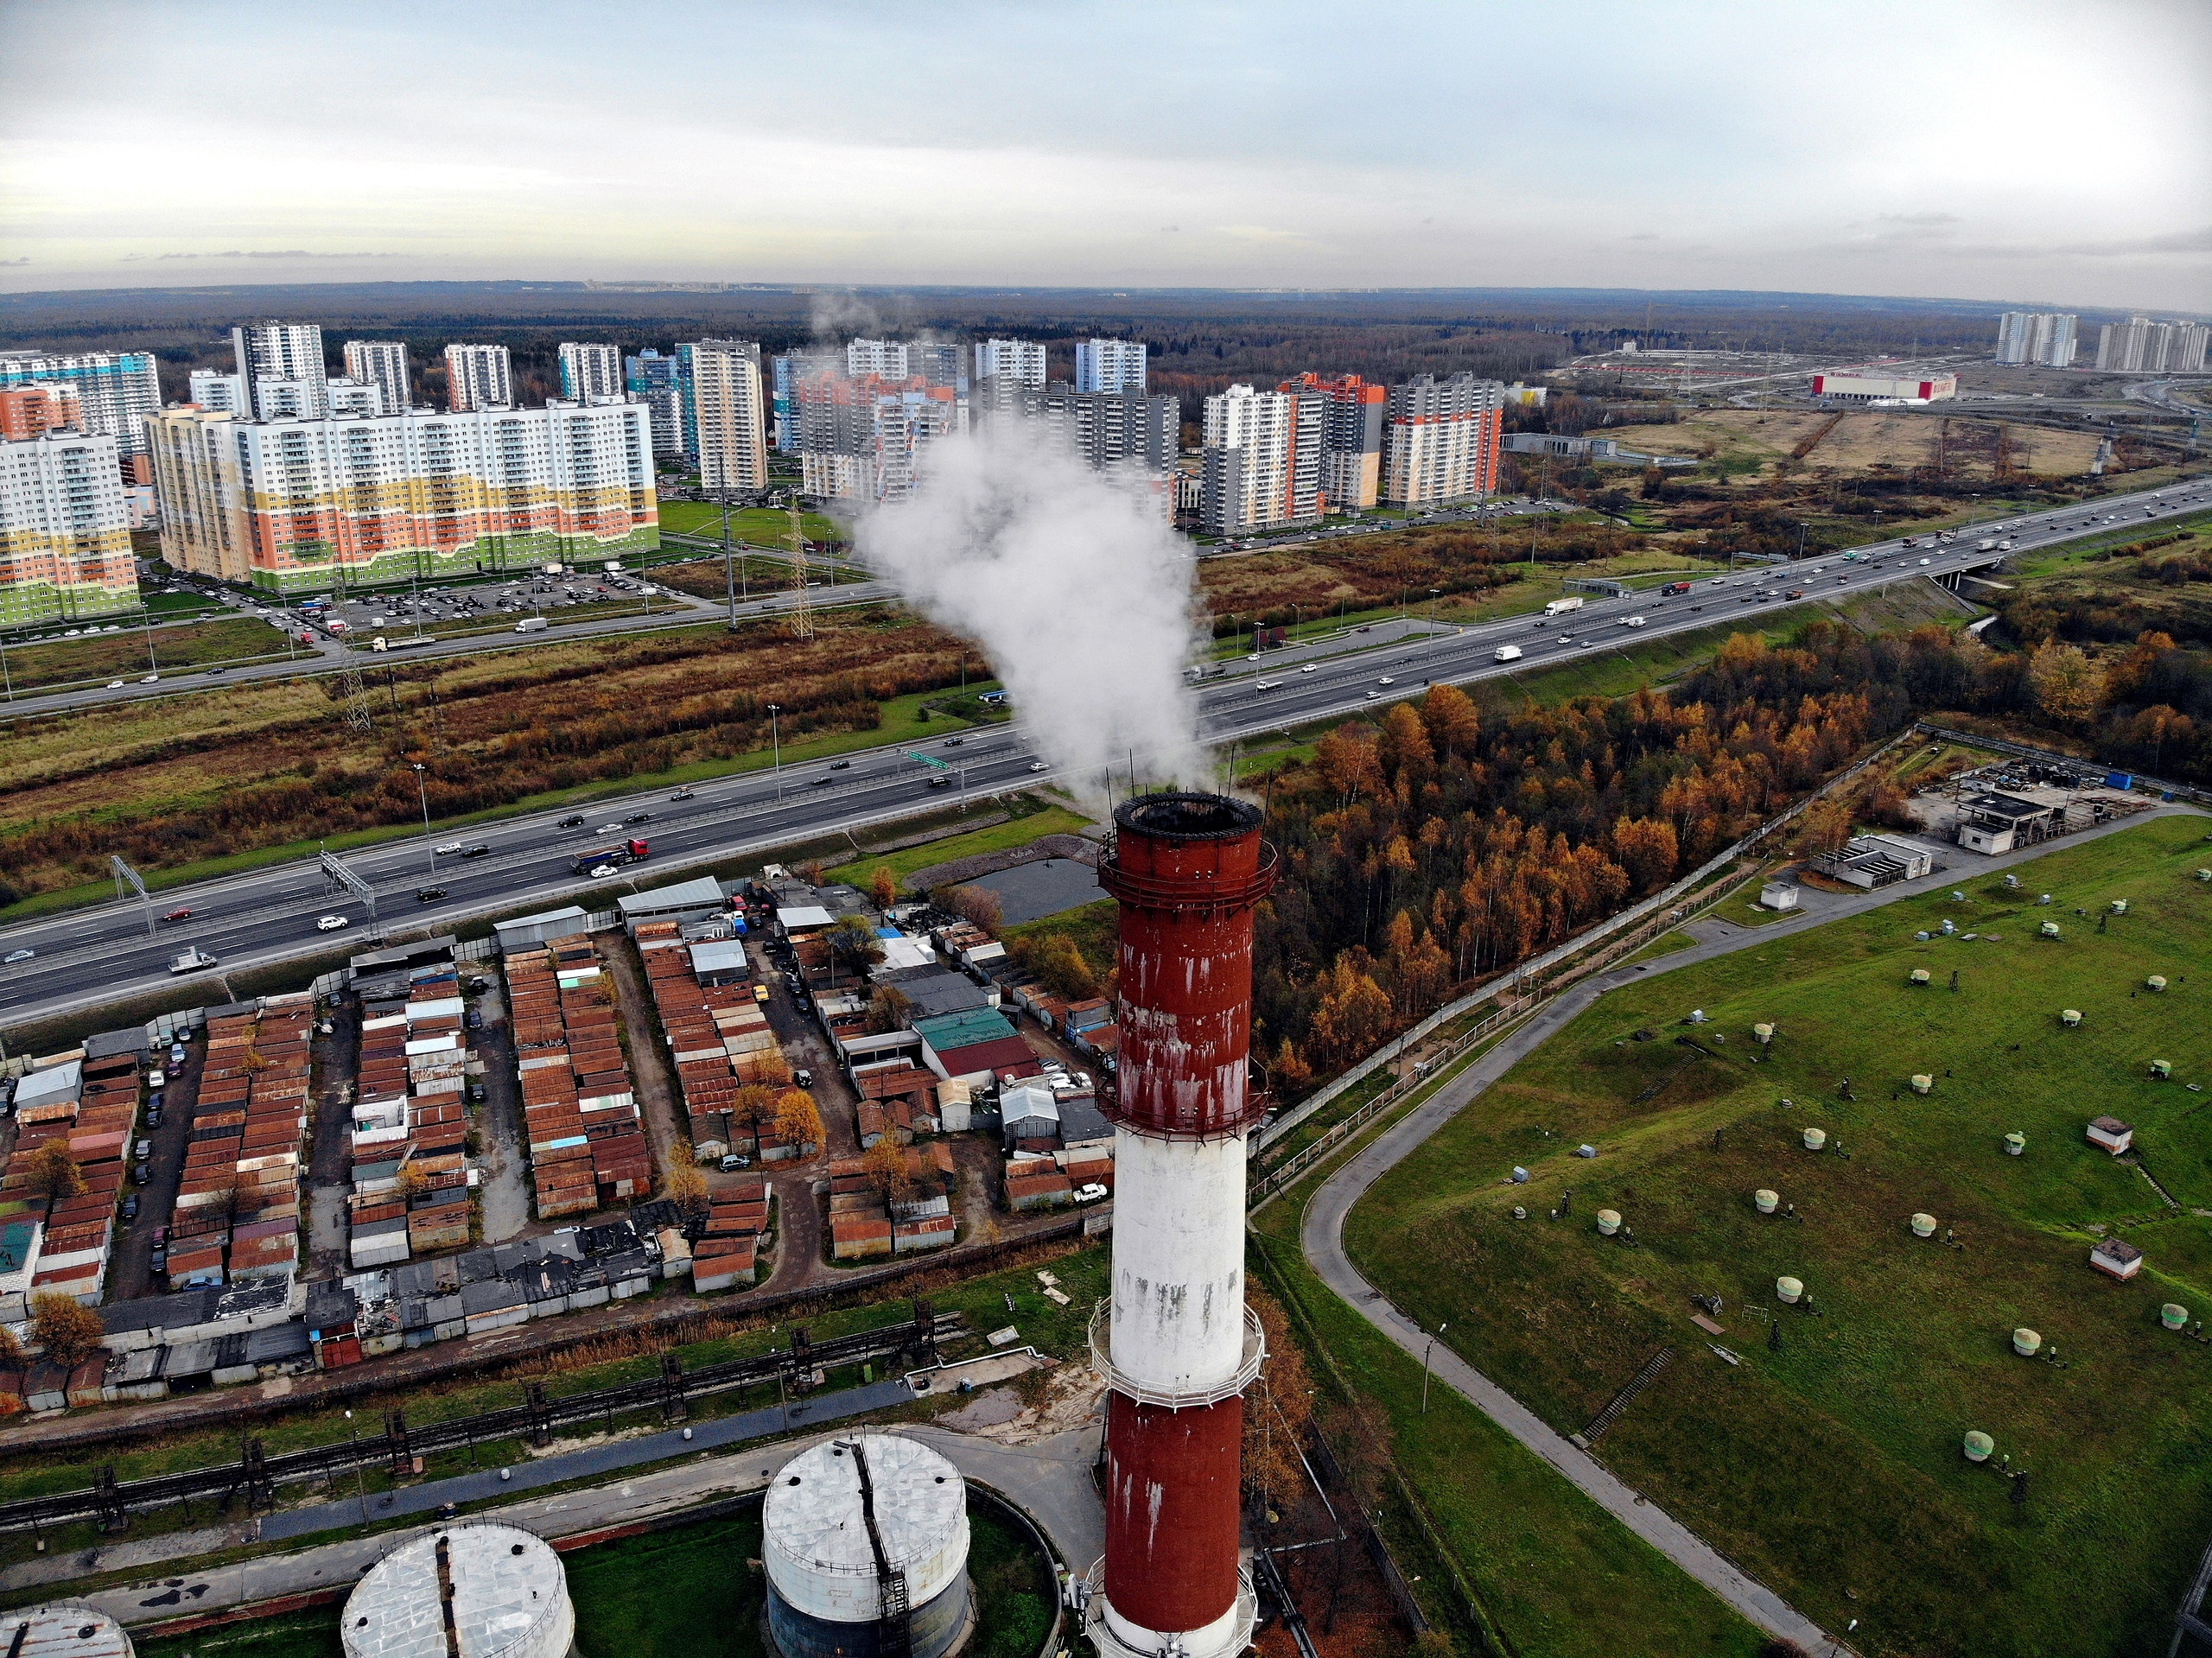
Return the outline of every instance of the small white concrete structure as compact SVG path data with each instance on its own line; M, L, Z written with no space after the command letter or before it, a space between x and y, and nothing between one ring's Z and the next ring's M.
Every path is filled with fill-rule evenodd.
M1759 907L1779 912L1791 912L1800 908L1801 889L1796 883L1781 880L1774 880L1764 883L1758 903Z
M2015 1328L2012 1337L2012 1344L2016 1353L2023 1356L2033 1356L2040 1348L2042 1341L2040 1333L2028 1327Z
M2144 1261L2143 1253L2133 1246L2116 1238L2107 1238L2100 1242L2090 1252L2089 1260L2093 1267L2110 1277L2123 1281L2132 1278L2140 1270Z
M2132 1145L2133 1128L2113 1116L2104 1115L2093 1120L2087 1127L2086 1134L2088 1140L2116 1156L2128 1150Z

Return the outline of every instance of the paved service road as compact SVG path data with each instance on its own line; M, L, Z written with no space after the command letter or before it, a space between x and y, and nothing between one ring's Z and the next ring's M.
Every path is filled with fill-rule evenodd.
M1595 975L1571 988L1332 1174L1311 1197L1301 1222L1301 1248L1312 1267L1332 1291L1415 1360L1429 1355L1434 1374L1633 1531L1765 1632L1823 1655L1850 1651L1633 1489L1392 1305L1355 1267L1343 1242L1343 1226L1352 1208L1375 1183L1524 1058L1611 989L1648 975L1669 972L1957 883L1958 872L1939 870L1921 880L1889 886L1860 897L1822 898L1816 912L1752 929L1733 928L1685 950ZM2155 816L2194 811L2185 807L2163 807L2013 854L1975 861L1978 877L2001 871L2051 851L2139 826Z
M853 753L841 770L821 761L702 783L688 802L646 793L582 807L583 827L560 828L565 808L395 842L347 855L346 863L376 890L385 926L447 925L473 914L575 899L591 907L611 907L614 893L658 884L662 871L868 826L1053 778L1031 771L1037 756L1019 723L969 730L957 748L931 739L925 751L957 769L936 774L893 746ZM1906 549L1897 543L1697 581L1687 594L1598 597L1556 619L1519 618L1400 640L1380 649L1316 659L1302 649L1255 664L1244 660L1193 690L1202 740L1215 745L1388 704L1438 682L1465 683L1613 651L1627 643L1758 616L1790 604L1789 592L1835 600L1923 576L1941 578L1993 564L2000 554L1980 544L2008 537L2018 552L2212 507L2212 479L2156 492L1998 521L1959 532L1954 542ZM314 864L296 862L162 893L156 912L187 905L194 913L150 938L136 903L76 910L0 931L0 954L32 947L37 958L0 971L0 1027L166 988L171 954L194 944L231 970L364 943L373 932L364 905L329 894ZM650 861L596 882L576 875L577 855L616 837L598 832L609 824L650 842ZM488 848L480 857L433 856L433 846L451 842ZM317 932L317 916L346 913L352 924L342 936ZM413 894L433 880L446 896L425 905ZM196 978L210 1001L226 995L212 975ZM1500 664L1496 652L1510 645L1522 654ZM623 823L639 810L652 814L646 823Z

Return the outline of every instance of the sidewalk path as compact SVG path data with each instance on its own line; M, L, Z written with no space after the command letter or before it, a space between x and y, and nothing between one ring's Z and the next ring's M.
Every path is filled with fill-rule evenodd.
M2202 816L2189 807L2165 806L2009 855L1976 860L1969 872L1955 868L1859 896L1823 895L1816 912L1750 929L1731 926L1716 937L1644 963L1618 966L1576 984L1345 1164L1313 1194L1303 1218L1300 1245L1309 1263L1332 1290L1416 1360L1430 1344L1427 1335L1363 1277L1350 1260L1343 1242L1344 1223L1356 1203L1379 1178L1529 1054L1608 991L1643 975L1667 972L1998 872L2049 853L2173 815ZM1433 1372L1625 1525L1763 1630L1825 1655L1851 1650L1750 1577L1445 1346L1433 1347Z

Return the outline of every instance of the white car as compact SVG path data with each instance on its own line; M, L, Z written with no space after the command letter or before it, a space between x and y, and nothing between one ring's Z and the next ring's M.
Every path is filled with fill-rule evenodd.
M1624 619L1622 625L1630 628L1640 628L1646 626L1646 619L1641 614Z
M1109 1194L1109 1189L1102 1183L1087 1183L1076 1190L1073 1194L1074 1201L1080 1204L1094 1202L1105 1198Z
M315 924L319 931L332 931L346 928L349 924L349 918L340 913L321 916Z
M1262 653L1255 652L1248 655L1246 660L1255 662L1262 660Z
M1568 645L1573 643L1571 636L1560 636L1555 642L1560 645Z
M1031 762L1027 769L1032 772L1043 772L1049 769L1048 763L1040 760Z
M16 950L7 955L3 964L10 965L34 959L35 956L35 950L26 948Z
M1308 664L1302 666L1298 671L1307 674L1318 671L1319 664Z
M1385 676L1378 678L1376 682L1377 685L1387 687L1392 685L1395 682L1392 677Z
M600 825L594 832L599 835L620 834L625 825L618 822Z
M1918 560L1919 566L1926 566L1930 563L1930 560L1924 557Z
M610 864L599 864L591 867L588 873L590 879L598 880L610 878L617 873L616 866Z
M158 683L159 677L157 673L151 673L140 678L141 684L150 684Z
M109 683L106 688L111 689L124 688L124 681L118 679Z
M1363 693L1363 700L1378 700L1382 694L1379 690L1370 689Z
M462 849L462 843L459 842L451 842L437 845L433 850L436 855L447 855L459 854Z

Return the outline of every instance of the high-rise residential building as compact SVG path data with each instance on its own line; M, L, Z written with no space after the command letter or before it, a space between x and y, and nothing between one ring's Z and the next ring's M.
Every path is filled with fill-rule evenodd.
M2003 365L2036 365L2063 368L2071 365L2076 350L2077 316L2071 314L2007 312L2000 315L1995 361Z
M701 488L709 492L756 492L767 488L766 419L758 342L732 340L704 340L693 345L690 359Z
M937 440L967 429L968 409L955 388L930 385L918 376L893 381L879 376L813 375L798 379L794 387L801 441L802 491L810 496L880 503L910 496L926 471L928 449Z
M109 615L136 607L138 597L118 440L114 435L63 429L0 443L0 626L20 626Z
M1264 392L1241 383L1205 400L1201 522L1208 534L1233 537L1258 529L1310 520L1320 515L1321 454L1327 425L1325 399L1319 391L1294 384L1294 390Z
M654 450L657 454L679 454L687 452L686 401L679 379L678 359L647 347L626 360L626 383L628 394L645 402L650 412Z
M404 407L395 410L385 404L382 389L375 384L342 378L327 381L326 388L328 413L334 416L360 417L405 411Z
M22 441L61 429L84 430L82 404L75 386L66 382L36 383L0 390L0 441Z
M1040 428L1067 443L1096 471L1135 467L1153 474L1164 474L1173 468L1179 452L1180 410L1176 398L1163 395L1077 392L1063 381L1039 390L1013 387L1003 403L991 405L988 413L971 410L971 419L998 421L1011 417ZM1010 377L991 375L977 384L995 386Z
M162 408L156 359L148 353L106 353L61 355L31 350L0 351L0 389L34 384L66 384L73 389L79 404L81 429L89 434L111 436L117 440L119 466L130 472L132 459L143 460L148 451L144 421Z
M1023 389L1043 390L1047 383L1047 351L1041 342L1009 339L991 338L973 345L973 389L987 380L1000 379Z
M2199 372L2205 367L2208 331L2204 326L2181 321L2159 322L2139 314L2122 323L2106 324L2101 328L2096 368L2121 372Z
M1082 391L1144 391L1147 387L1147 346L1141 342L1099 338L1077 342L1076 348L1076 390Z
M907 350L911 374L934 387L950 387L963 397L968 390L967 354L963 347L954 342L925 340L912 343Z
M1351 375L1326 382L1309 372L1278 387L1281 392L1313 391L1323 398L1324 429L1319 462L1319 485L1324 511L1371 508L1378 503L1384 421L1389 393L1386 388Z
M352 380L375 385L379 392L385 413L403 413L413 405L406 344L400 340L353 340L346 341L343 350L346 376Z
M273 411L274 391L264 397L264 382L281 382L302 389L285 394L310 417L326 411L321 390L327 377L321 327L271 319L232 327L236 372L256 417L267 419Z
M563 342L557 347L563 397L582 402L602 397L620 397L625 392L622 353L615 345Z
M1402 507L1471 499L1496 490L1503 387L1469 372L1442 380L1426 375L1390 389L1384 433L1380 498L1383 504Z
M448 370L448 410L456 412L512 406L514 402L510 349L501 345L448 344L444 354Z
M245 384L238 374L209 369L193 369L188 375L188 402L204 410L251 418L252 413Z
M185 406L164 411L150 422L165 557L185 569L282 594L617 556L659 544L650 416L645 404L626 401L581 404L559 399L542 408L432 411L373 416L242 421Z
M779 355L772 359L773 419L775 446L780 453L795 454L800 451L799 425L793 391L799 378L844 373L846 358L842 354L796 353Z
M914 374L910 360L910 346L905 342L856 338L847 343L845 374L855 380L871 376L886 380L905 381Z
M264 379L257 384L257 400L262 419L310 419L327 415L353 416L378 415L387 412L378 387L344 378L318 381ZM194 378L195 390L204 389L219 398L233 395L236 377L212 377L205 383ZM243 415L242 405L201 405L205 407L232 406Z

